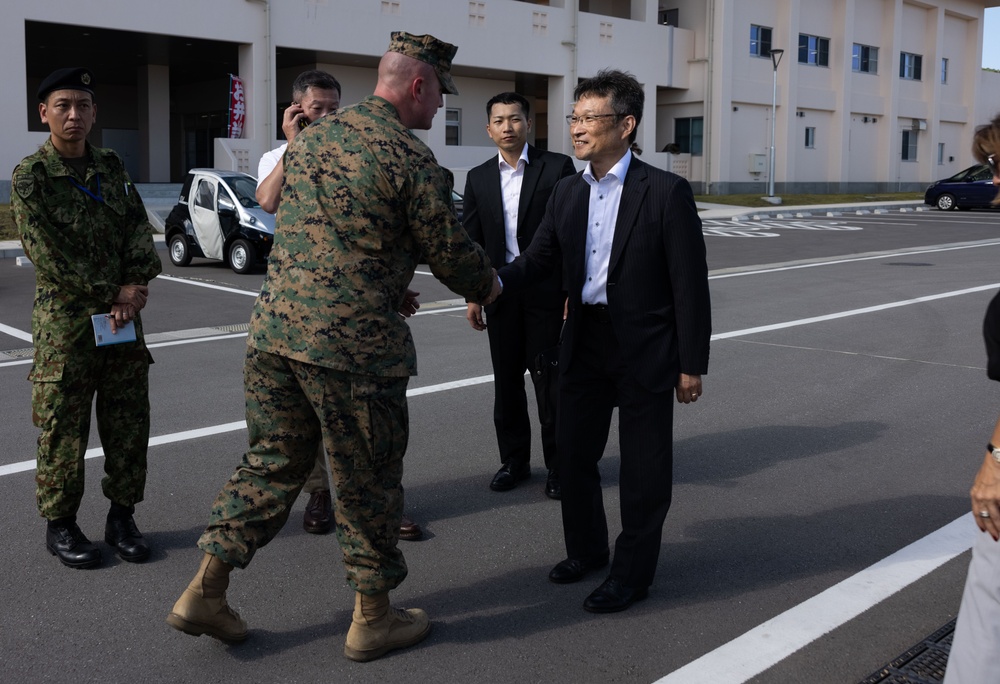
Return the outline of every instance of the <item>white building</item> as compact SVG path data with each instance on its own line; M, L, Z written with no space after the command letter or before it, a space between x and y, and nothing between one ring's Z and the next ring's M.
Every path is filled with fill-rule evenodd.
M328 69L343 85L343 103L356 102L374 89L377 62L393 30L431 34L460 46L453 69L460 96L448 96L432 130L423 134L442 164L454 170L460 191L465 171L496 151L485 132L485 101L502 90L518 90L534 103L534 143L569 154L567 124L574 83L607 66L631 71L645 86L647 105L637 136L645 161L686 175L699 192L764 192L768 179L772 98L776 93L775 184L780 192L911 189L970 165L969 141L974 128L1000 110L1000 78L980 69L984 8L1000 4L985 0L186 0L6 0L0 31L0 52L11 87L0 103L0 201L7 201L11 169L48 135L38 119L35 92L41 79L56 67L89 66L96 74L98 118L91 142L118 149L138 182L178 182L190 166L215 166L255 172L260 154L279 143L281 110L288 104L293 77L306 68ZM245 80L248 109L243 139L225 139L230 73ZM775 71L769 49L785 50ZM680 153L662 151L675 143Z

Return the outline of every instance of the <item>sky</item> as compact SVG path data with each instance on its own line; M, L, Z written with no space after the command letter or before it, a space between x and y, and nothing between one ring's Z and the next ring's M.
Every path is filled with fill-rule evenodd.
M982 60L982 66L986 68L1000 69L1000 42L996 41L996 37L1000 32L1000 8L987 8L985 11L984 34L984 44Z

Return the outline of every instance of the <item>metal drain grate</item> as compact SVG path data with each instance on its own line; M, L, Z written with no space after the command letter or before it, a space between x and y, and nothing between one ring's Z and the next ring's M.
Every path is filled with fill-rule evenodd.
M25 348L27 349L6 350L0 353L11 358L32 358L34 353L34 348Z
M943 680L954 633L955 619L938 630L879 670L863 680L860 684L940 684Z
M238 324L218 326L212 326L212 329L221 331L226 332L248 332L249 326L248 322L242 324Z

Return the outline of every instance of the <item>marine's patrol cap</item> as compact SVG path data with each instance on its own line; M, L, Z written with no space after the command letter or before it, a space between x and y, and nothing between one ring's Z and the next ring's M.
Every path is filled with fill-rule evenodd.
M391 33L391 39L388 51L400 53L429 64L434 68L439 78L443 91L450 94L459 94L450 73L452 61L457 51L457 46L444 42L430 35L414 35L401 31Z
M58 69L49 74L41 83L38 89L37 94L39 101L44 101L49 93L58 90L70 89L83 91L89 93L93 98L94 92L94 80L93 73L88 69L80 67Z

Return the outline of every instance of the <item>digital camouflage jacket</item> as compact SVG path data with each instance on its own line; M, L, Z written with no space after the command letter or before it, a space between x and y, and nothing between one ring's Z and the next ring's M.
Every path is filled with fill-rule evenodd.
M457 294L475 302L486 298L492 286L492 273L486 253L467 235L456 215L451 200L452 174L438 165L430 149L402 125L396 109L386 100L371 95L360 103L327 116L302 131L289 146L284 157L284 184L268 271L251 319L249 343L261 350L311 364L354 373L384 376L404 376L416 374L416 355L409 326L397 312L418 263L425 258L435 276Z
M112 302L122 284L146 284L161 271L161 263L153 244L150 225L142 202L117 154L111 150L87 146L88 161L86 178L81 179L62 159L49 139L37 152L25 158L12 174L11 208L25 253L33 264L36 275L36 288L32 320L32 330L36 355L57 356L95 347L90 315L110 312ZM135 320L138 343L142 344L141 319Z

